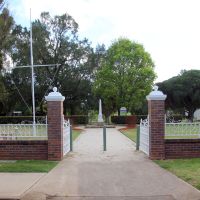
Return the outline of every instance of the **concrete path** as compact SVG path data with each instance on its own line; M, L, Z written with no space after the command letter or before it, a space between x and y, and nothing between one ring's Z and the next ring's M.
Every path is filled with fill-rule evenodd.
M111 129L107 129L107 151L103 153L102 138L102 129L87 129L76 141L74 145L74 152L69 154L62 162L47 175L45 176L26 193L22 199L25 200L37 199L62 200L175 200L200 200L200 192L188 184L184 182L172 174L162 169L153 162L148 159L142 152L136 152L135 149L134 143L117 131L118 130L113 128Z
M29 189L31 188L31 186L35 184L41 178L46 174L42 173L0 173L0 199L17 199Z

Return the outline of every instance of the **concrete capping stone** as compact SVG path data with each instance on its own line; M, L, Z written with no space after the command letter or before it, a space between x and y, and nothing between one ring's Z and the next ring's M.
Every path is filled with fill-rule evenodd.
M147 100L165 100L167 97L167 95L164 95L163 92L158 90L158 86L154 86L153 90L154 89L154 91L152 91L147 97L146 95Z
M57 88L55 86L53 89L53 92L50 92L48 96L45 96L45 100L48 101L64 101L65 99L65 97L60 94L62 93L57 92Z

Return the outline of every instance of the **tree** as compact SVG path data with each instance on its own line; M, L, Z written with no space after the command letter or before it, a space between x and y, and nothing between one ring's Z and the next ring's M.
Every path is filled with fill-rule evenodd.
M72 17L67 14L51 17L48 12L43 12L40 19L36 20L32 23L33 31L33 48L34 64L60 64L59 66L51 67L41 67L35 68L35 86L36 106L42 108L43 100L41 104L42 98L44 101L45 92L50 90L52 86L57 86L59 90L66 98L64 105L64 113L68 112L74 114L83 102L86 103L91 93L91 85L90 81L93 71L93 67L90 63L90 57L92 50L87 39L80 40L78 37L78 25ZM30 63L29 58L30 58L29 47L29 32L27 29L17 25L14 31L16 38L15 42L12 48L12 58L16 65L26 65ZM10 76L20 90L20 91L25 90L25 83L30 88L31 81L30 70L19 69L15 69ZM25 99L31 106L29 95ZM12 81L10 81L10 88L12 88ZM24 95L26 92L23 92Z
M142 102L146 95L150 92L154 79L155 79L154 66L153 62L149 54L144 50L143 46L137 43L133 42L128 39L120 38L111 45L107 51L106 57L103 62L100 69L97 71L95 81L93 85L93 90L96 95L102 98L104 105L105 113L107 117L115 110L117 109L120 115L119 109L124 106L133 113L135 109L142 106Z
M7 57L6 55L9 49L11 44L10 45L11 35L11 30L14 23L14 21L12 17L10 15L9 10L5 7L5 3L4 0L0 0L0 70L2 70L4 62L6 62Z
M200 108L200 70L191 70L187 71L185 70L177 76L171 78L158 84L159 88L167 95L166 103L166 107L176 111L177 110L182 110L183 113L188 112L188 118L192 120L194 111L198 108Z
M5 6L5 1L1 0L0 1L0 113L1 115L6 113L7 109L8 92L6 89L6 85L5 87L4 82L3 72L6 67L6 65L8 62L9 52L11 45L12 33L12 29L14 22L13 18L10 15L9 11Z

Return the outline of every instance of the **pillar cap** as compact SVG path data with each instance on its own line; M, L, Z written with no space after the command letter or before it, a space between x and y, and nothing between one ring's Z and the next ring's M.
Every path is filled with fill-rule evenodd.
M155 85L153 88L153 91L151 92L150 93L146 98L148 99L146 100L165 100L167 97L167 95L164 95L163 92L158 90L158 86Z
M57 92L57 87L54 87L53 90L53 92L50 92L48 96L45 96L45 100L48 101L64 101L65 97L60 94L62 93Z

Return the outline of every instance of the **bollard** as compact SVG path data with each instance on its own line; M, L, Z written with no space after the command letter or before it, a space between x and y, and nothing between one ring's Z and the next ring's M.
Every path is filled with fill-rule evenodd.
M73 144L72 131L72 125L70 125L70 151L73 151Z
M137 125L137 135L136 146L136 150L139 150L140 142L140 125Z
M106 126L103 126L103 151L106 151L107 150L106 145Z

